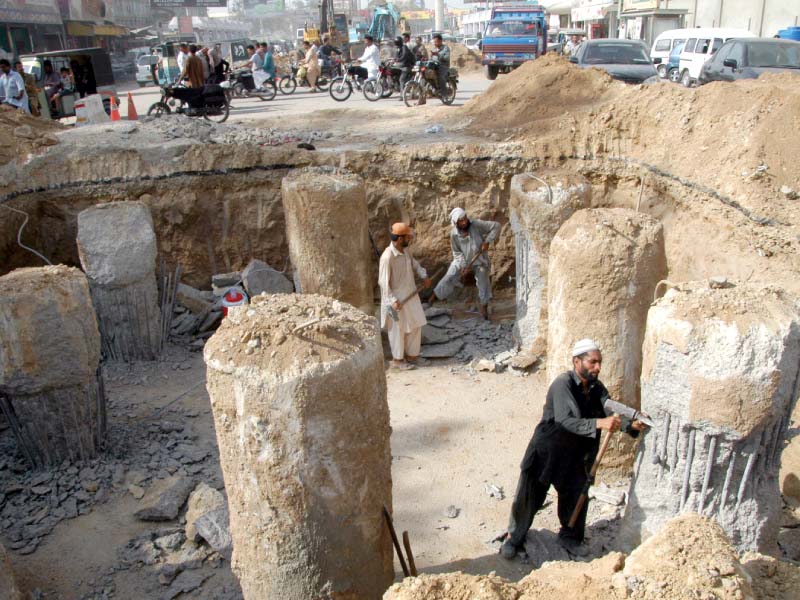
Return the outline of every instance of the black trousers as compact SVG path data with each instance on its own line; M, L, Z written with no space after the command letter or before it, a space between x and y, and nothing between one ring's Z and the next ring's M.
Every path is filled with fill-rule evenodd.
M537 471L534 465L534 468L520 470L520 476L511 511L508 528L511 542L516 547L522 546L536 514L544 504L550 485L540 483ZM561 526L559 536L571 538L577 541L583 541L588 505L588 498L573 529L568 526L572 513L582 492L586 479L584 474L580 473L569 485L562 484L555 487L558 494L558 515Z
M368 78L369 74L366 68L358 66L349 67L348 72L353 75L354 75L359 79L363 81Z

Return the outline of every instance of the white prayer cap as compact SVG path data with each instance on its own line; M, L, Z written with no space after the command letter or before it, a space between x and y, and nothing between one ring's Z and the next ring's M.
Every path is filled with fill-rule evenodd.
M454 225L462 218L466 217L466 213L463 208L457 207L452 210L450 214L450 222Z
M588 352L593 351L599 351L600 349L596 342L595 343L592 339L586 338L582 339L575 343L572 350L572 358L576 357Z

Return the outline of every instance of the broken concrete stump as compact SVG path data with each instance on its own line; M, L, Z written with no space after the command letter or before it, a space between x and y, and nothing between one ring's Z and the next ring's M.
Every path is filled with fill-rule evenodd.
M547 354L547 377L550 382L561 373L572 368L571 349L575 342L584 338L593 338L602 349L603 361L600 377L613 399L636 408L640 405L639 379L641 371L641 352L645 323L656 285L667 273L662 224L647 215L624 209L589 209L576 212L559 230L552 242L549 255L548 294L549 316ZM636 442L629 435L614 435L602 465L603 472L613 477L629 474Z
M369 314L373 313L373 257L369 240L367 203L364 182L360 177L346 171L322 167L311 167L294 171L282 180L282 195L290 257L295 271L294 276L300 293L319 294L346 302Z
M511 227L515 238L516 262L516 312L515 335L524 351L536 347L543 351L546 347L547 327L547 287L548 261L551 241L563 223L577 211L589 207L591 199L591 186L583 176L563 172L549 173L545 172L534 175L528 173L516 175L511 179L511 195L509 203ZM547 182L550 186L544 184L541 179Z
M669 290L649 311L643 351L642 386L642 410L655 419L656 427L644 437L637 458L623 528L629 546L658 532L666 521L677 514L691 511L716 519L740 551L755 550L766 553L774 551L781 520L781 505L778 472L792 409L800 391L800 303L779 289L738 286L725 289L710 289L705 282L681 284Z
M86 277L80 270L60 265L16 270L0 278L0 402L22 452L33 466L40 467L58 464L65 460L78 461L94 457L105 434L105 399L99 367L100 355L100 337Z
M391 475L390 430L383 356L376 319L344 303L317 295L290 295L256 296L249 307L234 308L204 348L208 386L228 500L233 551L232 564L246 599L277 598L296 600L325 597L346 598L380 598L393 579L392 545L382 514L384 504L391 509Z
M104 354L114 361L154 360L160 354L161 318L155 273L156 239L149 209L143 203L136 201L99 204L84 210L78 216L78 250L81 263L90 283L92 298L98 318Z

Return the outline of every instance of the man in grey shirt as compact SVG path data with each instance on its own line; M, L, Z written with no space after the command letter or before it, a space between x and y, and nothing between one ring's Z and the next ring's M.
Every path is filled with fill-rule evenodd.
M438 68L437 75L440 95L445 95L446 85L449 73L450 61L450 51L448 47L443 44L443 37L438 33L433 36L434 48L431 53L431 58L438 61Z
M450 219L453 226L450 236L453 260L447 272L435 289L431 301L448 299L456 287L463 287L462 279L467 276L469 270L473 272L478 289L481 313L486 320L488 316L488 304L492 296L490 280L490 264L486 251L491 243L496 239L500 231L500 223L492 221L470 220L463 208L455 208L450 214ZM467 266L479 252L483 252L468 270Z

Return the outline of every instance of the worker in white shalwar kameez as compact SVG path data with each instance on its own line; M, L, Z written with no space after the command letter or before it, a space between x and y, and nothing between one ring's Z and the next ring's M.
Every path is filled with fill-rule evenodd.
M481 306L481 313L484 318L488 319L488 305L492 296L490 280L490 262L486 253L490 243L496 239L500 231L500 224L494 221L470 220L463 208L456 208L449 214L452 227L450 237L453 260L447 272L435 288L431 303L437 299L444 300L450 296L456 287L463 287L462 279L471 270L474 274ZM480 251L484 251L475 261L469 270L467 266Z
M420 362L421 328L427 322L416 287L414 272L423 280L426 287L431 286L426 271L413 257L408 248L412 238L412 229L406 223L396 223L392 226L390 235L391 243L384 251L380 259L379 274L379 283L381 290L381 309L380 322L387 332L393 357L392 366L403 370L412 369ZM398 319L393 319L391 307Z

